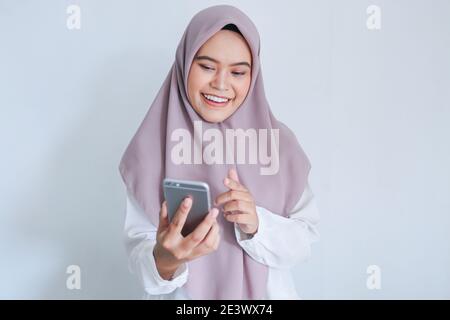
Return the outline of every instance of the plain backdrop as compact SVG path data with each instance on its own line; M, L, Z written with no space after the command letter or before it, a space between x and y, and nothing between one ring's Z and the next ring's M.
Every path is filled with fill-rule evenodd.
M125 188L118 172L120 158L153 100L173 62L176 48L187 24L196 12L213 4L233 4L248 14L261 34L261 55L266 94L275 116L293 130L312 163L310 181L321 216L319 228L321 241L313 245L311 259L293 268L297 289L304 299L335 299L450 298L450 9L450 1L365 0L265 1L132 1L82 0L62 1L0 0L0 298L117 299L139 299L143 294L136 277L129 273L122 237L126 200ZM81 30L70 30L66 27L67 7L73 4L81 7ZM81 269L81 290L67 290L68 265L78 265ZM377 5L381 10L381 30L369 30L366 25L369 5ZM381 290L369 290L367 286L367 267L377 265L381 271Z

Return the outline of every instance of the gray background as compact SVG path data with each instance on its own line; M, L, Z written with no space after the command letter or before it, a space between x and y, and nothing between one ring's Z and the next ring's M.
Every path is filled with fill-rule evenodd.
M321 241L314 245L312 259L294 269L297 288L304 299L450 298L450 168L449 126L450 109L450 1L440 1L255 1L11 1L0 0L0 136L2 176L0 180L0 298L126 298L140 298L142 293L136 278L128 273L122 235L125 207L125 189L118 172L118 164L123 151L145 115L173 61L176 47L187 24L194 14L209 5L227 3L236 5L250 16L259 29L262 43L261 57L267 97L276 116L293 129L312 162L311 183L321 215ZM82 271L82 290L66 290L66 266L78 264ZM68 31L66 7L77 3L81 8L81 30ZM382 268L381 290L368 290L366 268L374 264ZM366 8L373 3L381 8L381 30L368 30Z

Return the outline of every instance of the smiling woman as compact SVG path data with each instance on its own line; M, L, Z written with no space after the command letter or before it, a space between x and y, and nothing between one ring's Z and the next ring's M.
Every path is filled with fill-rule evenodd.
M229 24L205 42L196 54L193 62L191 66L188 78L188 98L193 108L204 120L214 123L221 122L226 119L237 110L244 100L248 93L251 81L251 51L245 39L233 24Z
M285 269L310 253L310 243L316 239L314 225L316 220L308 187L308 177L311 165L292 131L274 116L265 95L259 57L260 41L256 26L243 12L233 6L221 5L204 9L193 17L178 45L175 60L145 119L130 143L121 161L120 170L128 191L129 203L125 229L132 269L139 274L147 293L158 298L205 299L269 299L282 297L297 298L289 273ZM202 181L209 185L211 197L215 199L214 206L192 232L185 237L180 233L186 217L194 204L189 197L179 204L177 215L169 221L161 183L167 177L181 180Z

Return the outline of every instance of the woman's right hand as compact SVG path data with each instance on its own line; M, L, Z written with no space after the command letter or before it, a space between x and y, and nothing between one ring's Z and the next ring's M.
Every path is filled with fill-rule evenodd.
M220 241L220 229L216 220L218 213L218 208L212 208L199 225L189 234L185 237L180 234L192 205L192 199L188 197L183 200L170 223L168 219L166 200L161 207L156 242L153 253L158 271L161 277L166 280L170 279L181 264L183 263L211 253L217 249Z

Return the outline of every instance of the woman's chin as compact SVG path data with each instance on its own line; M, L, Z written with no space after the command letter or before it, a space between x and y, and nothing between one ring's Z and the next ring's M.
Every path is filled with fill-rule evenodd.
M221 122L227 118L227 116L221 115L220 115L215 112L216 114L212 114L209 112L205 112L207 113L202 113L201 116L203 119L204 120L211 123L217 123Z
M229 110L220 110L216 108L211 108L207 106L203 105L201 111L200 115L205 121L213 123L216 123L224 121L225 119L229 117Z
M213 107L208 105L204 103L198 103L194 108L199 116L205 121L212 123L218 123L223 121L230 117L236 110L234 110L234 106L230 103L229 105L222 107Z

